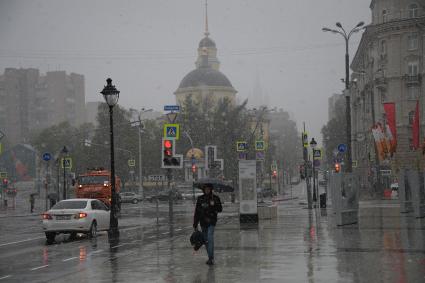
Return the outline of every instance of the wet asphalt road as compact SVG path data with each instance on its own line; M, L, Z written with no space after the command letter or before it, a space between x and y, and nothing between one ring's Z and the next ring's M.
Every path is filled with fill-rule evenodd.
M416 219L408 214L401 214L397 203L392 201L364 202L360 204L360 222L356 225L336 227L332 209L322 209L306 210L302 198L297 200L278 202L278 219L262 220L258 226L240 226L236 206L226 205L216 228L216 265L209 267L205 265L206 255L204 248L195 253L190 247L188 238L192 230L191 226L193 205L190 201L175 206L175 217L172 224L168 223L168 203L161 203L159 225L156 224L155 205L127 205L120 220L121 233L119 240L110 240L105 232L94 239L81 238L70 242L66 237L57 237L57 244L47 245L37 225L38 218L30 217L16 218L14 222L0 217L1 232L0 238L0 282L425 282L425 219ZM303 187L294 188L294 196L302 197L304 193ZM3 228L11 232L3 234Z

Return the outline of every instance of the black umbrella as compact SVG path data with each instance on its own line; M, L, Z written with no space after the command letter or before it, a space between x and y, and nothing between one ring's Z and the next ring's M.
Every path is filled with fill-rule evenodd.
M234 192L234 188L230 185L226 183L219 179L211 178L204 178L197 180L194 184L194 186L200 189L203 189L204 186L208 184L212 186L215 192Z

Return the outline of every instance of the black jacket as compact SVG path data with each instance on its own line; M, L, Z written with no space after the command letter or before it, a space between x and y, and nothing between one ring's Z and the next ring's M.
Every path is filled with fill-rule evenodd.
M210 195L203 194L197 198L196 207L195 209L193 226L195 229L200 222L201 227L205 227L209 225L216 225L217 219L217 213L222 212L222 205L219 197L211 193ZM211 200L214 200L214 205L211 205Z

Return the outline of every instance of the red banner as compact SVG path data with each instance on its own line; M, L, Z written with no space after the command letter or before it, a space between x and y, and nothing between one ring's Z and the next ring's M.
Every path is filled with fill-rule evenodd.
M417 101L416 106L414 119L412 127L412 138L413 142L412 145L415 150L419 148L419 101Z
M397 144L397 140L396 119L396 114L395 103L391 102L389 102L383 104L386 115L387 123L388 128L389 127L390 131L390 135L388 135L391 146L390 152L393 153L396 151Z

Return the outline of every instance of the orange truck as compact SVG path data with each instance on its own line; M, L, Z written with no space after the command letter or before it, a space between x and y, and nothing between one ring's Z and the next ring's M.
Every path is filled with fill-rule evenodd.
M98 199L105 203L106 205L110 206L111 202L111 175L109 171L102 168L97 168L95 169L91 169L87 172L78 176L76 181L76 185L75 192L77 198L89 198ZM116 175L116 184L115 188L118 195L121 187L121 181Z

